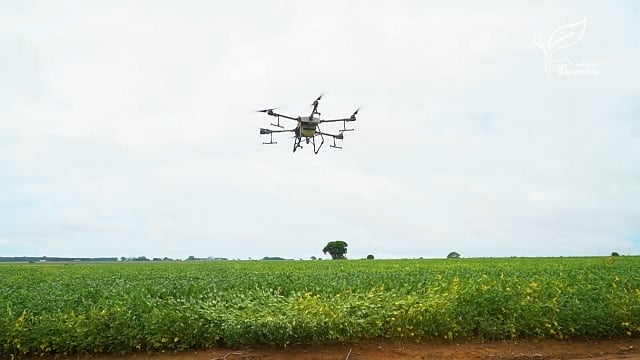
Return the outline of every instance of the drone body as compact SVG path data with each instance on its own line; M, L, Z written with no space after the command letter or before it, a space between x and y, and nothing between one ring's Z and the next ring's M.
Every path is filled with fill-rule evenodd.
M317 118L311 117L301 117L300 119L301 135L307 139L315 137L317 127L320 123L320 119L316 117Z
M262 144L277 144L273 140L273 133L292 132L294 135L294 141L293 152L302 147L300 144L303 138L306 144L313 144L315 154L317 154L324 143L325 136L334 138L331 147L341 149L341 147L336 144L336 140L343 140L343 132L348 131L352 131L355 129L346 129L346 122L355 121L359 109L354 112L349 118L326 120L321 119L318 110L318 105L322 95L312 103L313 109L310 115L303 117L300 116L294 117L273 112L276 108L257 110L277 118L277 122L269 124L278 128L278 130L261 128L260 135L269 135L269 141ZM320 130L320 123L343 122L343 129L339 130L339 134L331 134ZM291 129L285 129L280 124L280 118L296 121L297 123L295 127ZM320 142L317 148L315 138L320 137Z

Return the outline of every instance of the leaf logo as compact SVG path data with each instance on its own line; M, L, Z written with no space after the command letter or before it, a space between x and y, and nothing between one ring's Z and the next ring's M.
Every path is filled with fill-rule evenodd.
M546 45L541 33L537 30L534 31L534 43L541 48L545 56L545 72L549 78L549 74L548 71L549 65L557 51L572 46L581 40L585 31L587 22L587 17L576 23L562 26L556 29L551 35Z

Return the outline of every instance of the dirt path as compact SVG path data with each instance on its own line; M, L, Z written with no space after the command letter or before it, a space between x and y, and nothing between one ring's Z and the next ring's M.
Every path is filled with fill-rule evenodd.
M123 358L130 360L328 360L370 360L405 359L409 360L436 359L491 359L495 360L512 359L534 359L538 360L557 359L597 359L601 360L624 359L640 360L640 339L627 339L623 340L609 340L588 342L547 340L543 341L534 341L474 342L429 342L418 344L368 341L349 345L298 345L285 348L272 348L266 347L238 349L220 349L204 351L192 351L179 353L143 354L134 354ZM93 355L79 358L95 360L111 360L124 357Z

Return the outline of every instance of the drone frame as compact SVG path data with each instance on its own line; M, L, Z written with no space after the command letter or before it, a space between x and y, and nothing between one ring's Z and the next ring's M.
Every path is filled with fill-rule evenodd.
M312 144L314 149L314 153L318 154L325 141L324 136L328 136L333 138L333 143L330 147L342 150L342 146L337 145L336 140L344 140L344 132L349 131L354 131L354 129L345 127L347 122L356 121L356 116L360 110L359 108L348 118L325 120L320 119L320 112L318 112L318 105L323 95L320 95L311 105L313 109L309 117L294 117L274 112L278 108L270 108L256 111L264 113L270 116L276 117L276 123L271 122L270 125L278 128L277 130L273 129L260 128L260 135L269 135L269 142L263 142L264 145L277 144L277 141L273 141L273 133L293 132L294 136L293 153L299 148L303 148L301 143L304 137L306 144ZM339 130L339 134L332 134L321 131L320 124L330 122L343 122L343 129ZM285 129L280 123L280 118L296 121L296 127L289 129ZM316 146L315 138L320 136L320 144ZM308 135L304 135L306 130Z

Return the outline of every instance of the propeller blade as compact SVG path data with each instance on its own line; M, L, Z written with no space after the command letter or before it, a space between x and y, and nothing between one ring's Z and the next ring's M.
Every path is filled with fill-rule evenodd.
M360 110L362 108L359 108L361 107L357 108L353 114L351 115L350 119L351 121L355 121L356 120L356 116Z
M324 93L320 94L322 95L319 95L317 99L315 100L314 101L311 105L312 106L317 106L318 103L324 95Z
M274 107L276 108L271 108L259 110L256 110L256 112L258 112L267 113L267 112L275 110L279 108L280 107Z

